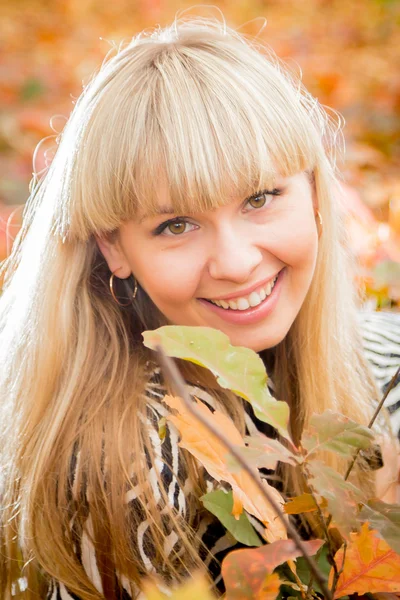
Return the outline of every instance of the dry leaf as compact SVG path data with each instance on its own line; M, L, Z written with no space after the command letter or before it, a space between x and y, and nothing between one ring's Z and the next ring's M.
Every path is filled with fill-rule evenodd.
M212 477L218 481L224 481L232 485L234 504L232 514L238 517L244 509L262 522L266 527L265 538L270 542L287 537L286 530L267 500L263 496L255 483L247 472L235 469L234 473L230 472L227 465L227 451L222 442L211 435L208 429L197 420L187 409L182 399L178 397L165 396L164 402L170 407L178 411L177 415L171 415L167 418L177 427L181 436L180 446L188 450L206 469ZM196 407L217 429L222 431L233 445L244 447L244 442L241 435L230 418L217 409L213 414L203 402L197 402ZM283 505L284 501L279 492L260 477L262 484L278 503Z
M317 506L313 497L312 494L304 493L300 495L292 498L286 502L283 508L286 514L299 514L307 512L312 512L317 510ZM319 505L321 509L327 508L327 502L323 497Z
M256 599L261 600L277 598L273 594L277 594L279 589L278 578L273 578L272 573L275 568L284 562L293 560L301 555L299 551L292 540L280 540L271 544L252 549L236 550L228 554L222 563L222 574L226 588L227 600L251 600ZM311 540L304 543L310 555L314 555L323 544L323 540Z
M344 569L339 579L334 598L338 598L355 593L362 594L380 592L400 592L400 555L396 554L384 540L379 537L377 531L368 529L368 523L363 523L360 533L351 533L351 541L346 552ZM339 549L335 556L336 563L340 567L343 561L343 549ZM329 576L330 586L333 580L333 568Z

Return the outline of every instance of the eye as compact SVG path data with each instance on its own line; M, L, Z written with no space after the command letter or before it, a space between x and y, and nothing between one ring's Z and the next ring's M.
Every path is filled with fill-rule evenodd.
M279 196L282 192L282 190L275 188L272 190L265 190L258 192L252 196L247 199L246 205L254 209L259 209L264 207L268 202L272 201L271 196Z
M159 225L154 231L154 235L158 235L177 236L186 233L191 230L196 228L196 226L182 218L176 218L165 222Z

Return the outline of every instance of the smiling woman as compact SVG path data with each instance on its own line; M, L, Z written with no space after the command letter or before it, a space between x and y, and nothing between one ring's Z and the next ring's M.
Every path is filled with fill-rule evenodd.
M233 540L201 507L199 499L208 487L217 485L178 444L177 430L169 424L162 444L157 433L159 420L168 413L163 398L168 389L142 340L142 332L165 324L211 326L229 335L231 343L258 351L271 376L273 394L290 404L292 437L297 442L311 413L333 408L365 424L380 393L363 349L350 252L335 196L335 155L342 144L338 126L269 49L217 21L193 18L176 20L171 26L141 33L108 57L78 100L62 135L56 156L43 179L34 186L25 211L23 228L4 267L5 284L0 303L0 396L1 400L0 449L1 536L0 569L2 598L79 598L83 600L138 597L145 573L158 572L170 585L183 579L197 567L207 566L216 586L221 555ZM180 364L192 394L230 414L241 432L261 426L236 394L218 388L202 367ZM284 464L277 475L283 493L291 495L300 488L296 473ZM374 474L359 460L356 475L362 488L374 489ZM307 535L315 534L315 522L309 516ZM331 457L327 459L338 470L345 468Z
M167 220L158 215L125 221L119 228L118 240L112 243L98 237L98 244L108 262L109 269L121 278L128 278L133 272L140 287L169 323L185 325L211 326L226 332L233 344L246 346L258 352L273 347L285 337L300 309L311 284L316 264L318 245L318 233L315 221L316 203L315 185L311 175L303 172L289 177L276 176L273 187L245 198L232 194L229 204L195 213L190 216L172 216L172 207L167 209L172 217ZM157 197L162 214L172 202L166 185L158 190Z

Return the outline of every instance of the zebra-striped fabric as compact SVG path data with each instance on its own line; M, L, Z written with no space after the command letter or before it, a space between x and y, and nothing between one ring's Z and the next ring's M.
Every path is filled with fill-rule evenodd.
M369 361L376 380L383 396L387 389L400 364L400 313L388 312L365 312L359 313L365 355ZM389 393L385 402L385 406L389 413L393 431L400 441L400 376L398 376L392 389Z
M156 459L156 467L161 474L162 483L167 494L169 501L184 518L186 514L186 501L192 490L189 479L183 484L178 443L178 433L172 424L168 424L165 439L161 442L158 431L158 421L169 413L162 401L165 394L158 371L154 368L146 389L147 417L142 424L148 428ZM400 362L400 313L384 313L360 312L359 316L365 354L370 363L377 382L383 395ZM203 557L216 584L220 581L219 562L229 549L238 543L211 514L206 514L200 522L198 529L199 537L217 560L209 559L205 550ZM96 554L89 535L83 533L77 553L88 576L99 592L103 593L101 579L96 560ZM151 555L148 551L151 546L151 541L148 536L148 522L143 514L143 519L136 532L133 542L137 544L143 564L143 572L157 573L156 566L152 564ZM389 411L394 432L400 437L400 377L387 398L386 405ZM47 600L80 600L71 592L60 582L52 579L47 596ZM191 394L207 404L211 409L215 409L215 401L203 388L188 386ZM143 511L137 499L139 491L134 486L126 493L126 501L132 510ZM245 416L247 432L251 434L260 428L261 424L247 407ZM179 546L179 540L171 525L165 541L167 550L176 550ZM124 577L118 577L117 581L121 589L121 599L126 600L131 598L130 587ZM161 495L154 468L150 471L150 479L155 498L161 501ZM90 535L91 525L89 516L87 523L87 530ZM273 385L270 381L270 390L273 395ZM210 480L210 490L214 486ZM135 597L141 597L138 591Z

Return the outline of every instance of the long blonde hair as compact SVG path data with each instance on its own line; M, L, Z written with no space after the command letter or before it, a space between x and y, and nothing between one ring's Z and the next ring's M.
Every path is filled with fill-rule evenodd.
M118 573L132 583L132 596L143 575L139 554L129 537L137 517L124 506L125 489L132 484L132 459L137 467L135 476L142 487L141 510L149 522L157 560L178 580L199 563L192 526L199 508L193 499L185 522L165 500L165 510L174 523L185 551L185 563L179 553L166 554L162 521L147 483L149 466L142 458L152 447L141 421L148 354L141 341L141 332L166 322L143 290L129 311L116 305L108 291L109 270L95 242L95 234L115 236L121 222L155 210L160 167L166 173L175 212L207 210L228 202L233 188L241 195L270 185L277 173L286 177L306 169L313 173L324 227L319 246L316 271L304 304L284 341L267 352L266 362L273 357L273 375L278 397L288 401L292 409L292 429L297 440L310 414L330 407L364 422L367 404L378 394L364 357L356 319L358 299L353 283L353 265L342 217L332 194L336 184L336 155L343 145L338 119L332 118L268 48L213 19L190 18L138 35L108 57L79 98L60 139L58 150L45 176L34 185L25 209L22 230L4 267L5 284L0 306L0 411L0 486L2 498L0 569L2 597L40 598L49 576L57 578L82 599L117 598L113 574ZM74 551L73 520L75 533L85 528L90 504L91 538L100 561L103 593L90 581ZM221 392L235 421L241 422L242 407L240 399ZM186 469L197 490L202 485L196 465L186 456ZM71 467L76 467L75 494L71 494ZM16 583L25 575L29 589L22 592Z

